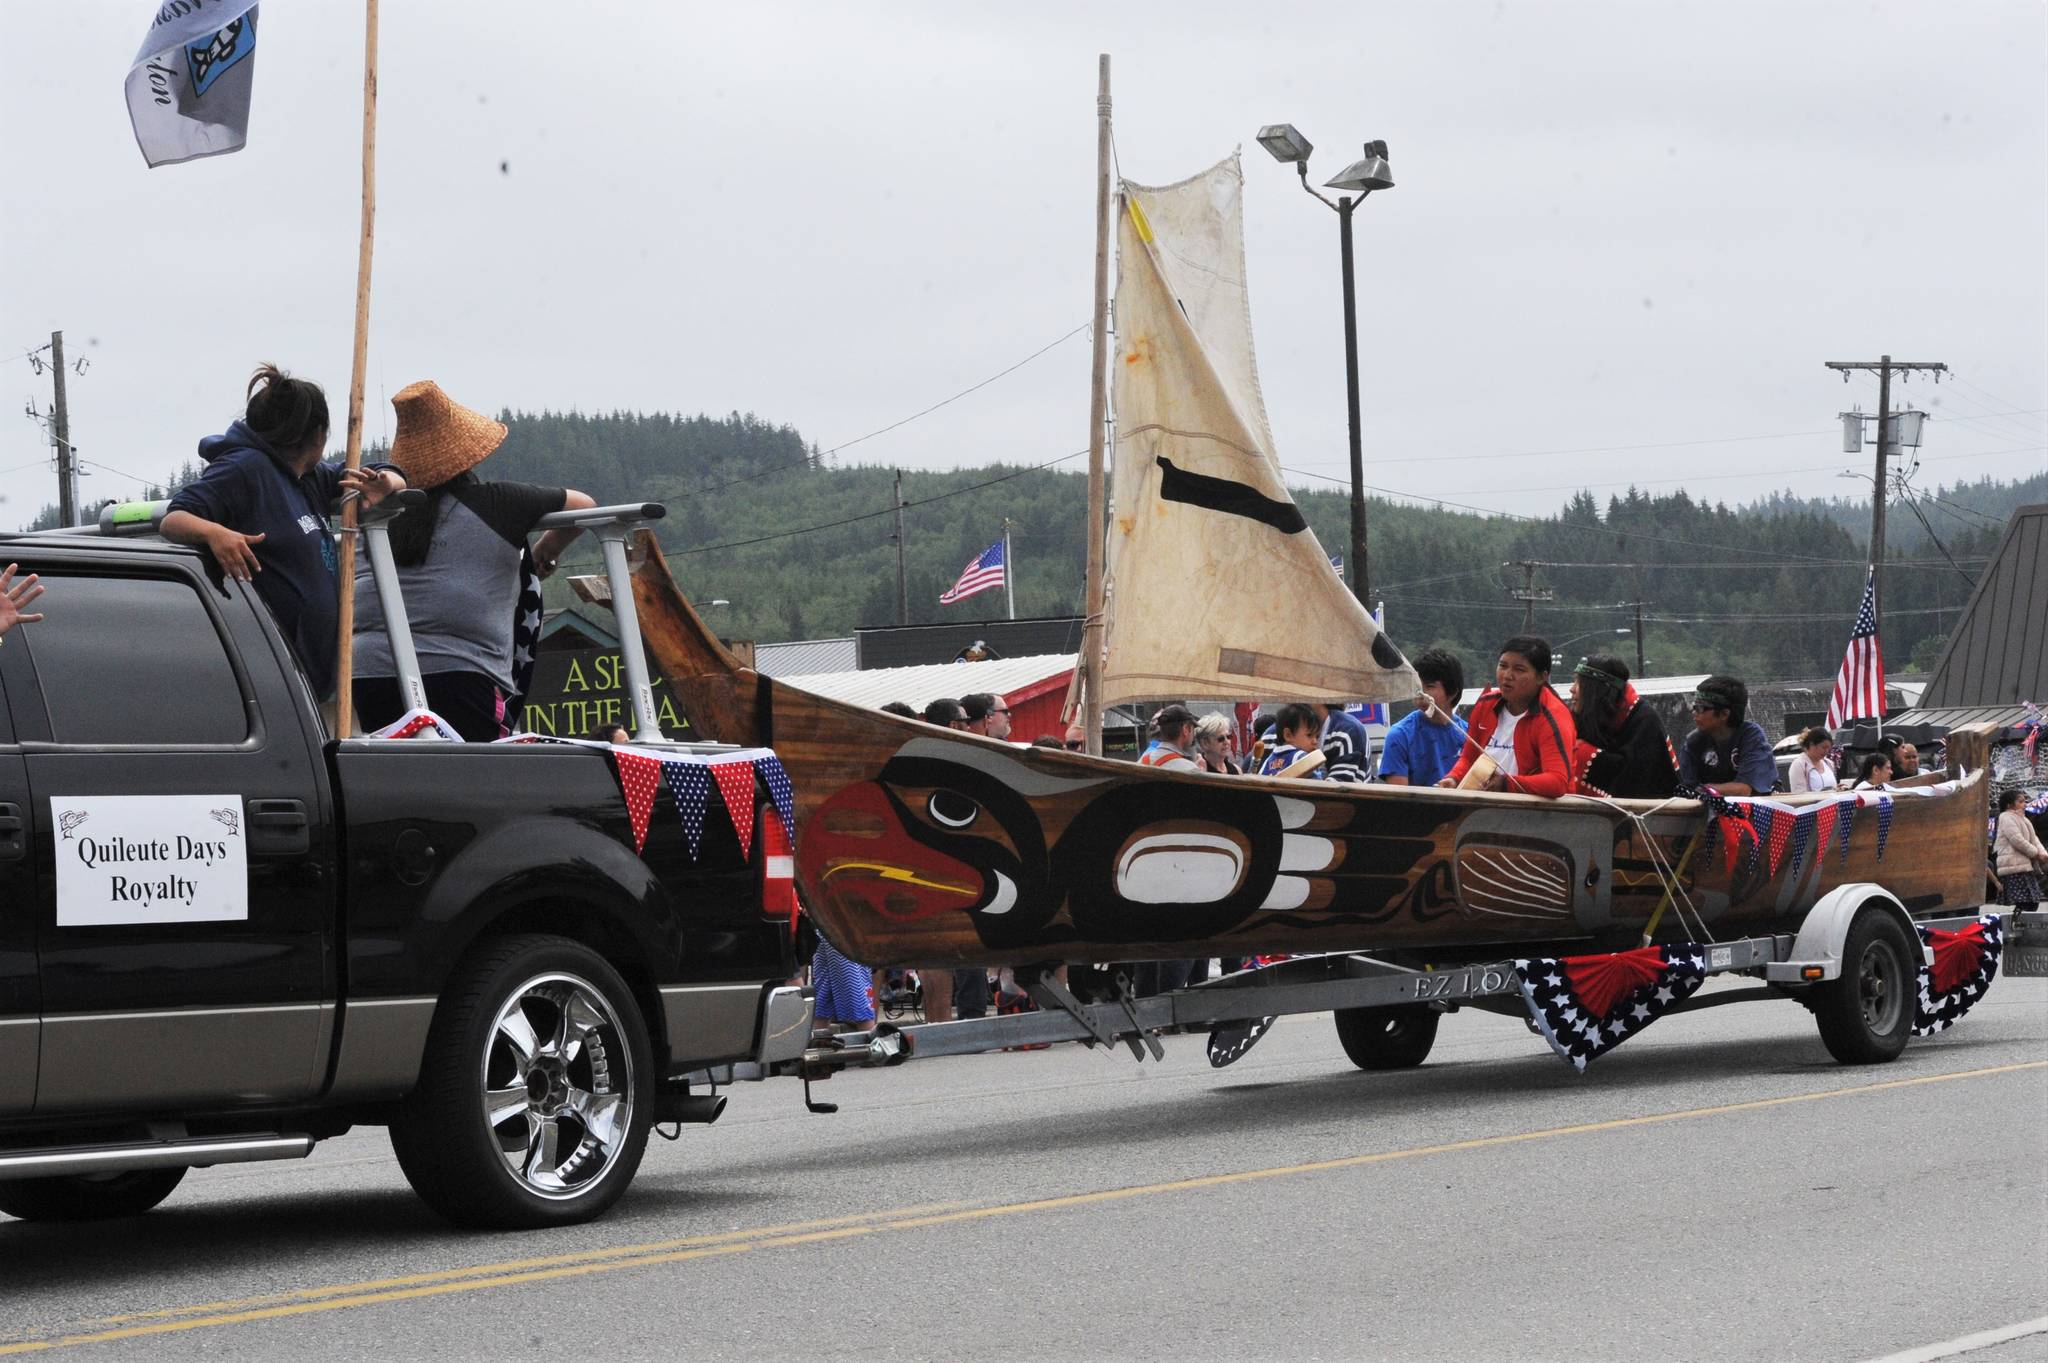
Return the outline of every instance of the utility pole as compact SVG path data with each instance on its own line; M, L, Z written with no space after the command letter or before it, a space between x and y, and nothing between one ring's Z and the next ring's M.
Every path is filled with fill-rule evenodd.
M1011 545L1011 530L1014 523L1006 516L1002 523L1003 560L1007 615L1008 620L1015 620L1015 595L1016 567Z
M905 507L902 491L902 476L899 469L895 474L894 487L894 532L892 536L896 551L897 600L897 624L902 627L908 624L908 608L904 521L903 514Z
M1535 630L1535 607L1538 602L1549 602L1555 599L1554 589L1548 588L1536 589L1533 584L1534 572L1543 564L1533 561L1516 561L1502 566L1522 568L1525 578L1524 589L1507 593L1511 599L1522 601L1525 606L1524 634L1533 634Z
M1879 377L1879 406L1873 494L1870 557L1874 575L1874 616L1881 624L1885 571L1885 522L1887 495L1887 465L1892 443L1892 418L1889 402L1891 376L1895 372L1905 375L1917 371L1933 373L1936 383L1948 367L1940 362L1898 362L1885 355L1875 362L1825 362L1827 368L1841 372L1846 384L1852 371L1876 371Z
M61 330L52 332L51 344L54 386L53 439L55 445L58 481L59 525L69 528L77 524L76 465L69 429L63 335Z
M1636 651L1636 676L1639 680L1646 675L1644 633L1642 609L1644 603L1639 596L1634 603L1635 618L1634 628Z

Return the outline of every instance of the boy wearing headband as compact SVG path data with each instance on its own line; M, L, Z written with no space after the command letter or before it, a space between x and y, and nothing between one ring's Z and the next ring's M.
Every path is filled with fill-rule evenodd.
M1691 706L1695 728L1685 739L1678 752L1680 784L1710 788L1724 795L1759 795L1771 793L1777 776L1771 743L1762 726L1746 718L1747 693L1745 684L1738 678L1717 674L1705 678L1696 689Z

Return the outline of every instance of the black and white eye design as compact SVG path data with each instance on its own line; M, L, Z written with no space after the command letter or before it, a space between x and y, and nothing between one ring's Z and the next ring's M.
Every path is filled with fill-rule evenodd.
M930 815L935 821L944 826L957 829L969 827L980 814L979 806L970 798L950 790L936 790L928 799L927 808Z

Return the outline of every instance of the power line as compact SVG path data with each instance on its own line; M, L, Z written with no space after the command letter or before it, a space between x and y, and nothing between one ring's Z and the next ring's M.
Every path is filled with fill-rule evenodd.
M752 473L712 486L696 490L693 495L705 496L792 468L822 460L861 443L892 431L941 409L1007 376L1088 329L1091 324L1086 322L993 375L917 412L863 435L803 458Z

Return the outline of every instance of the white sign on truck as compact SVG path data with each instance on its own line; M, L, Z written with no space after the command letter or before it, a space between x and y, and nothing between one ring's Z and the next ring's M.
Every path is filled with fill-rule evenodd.
M51 797L56 860L58 927L247 920L248 890L243 804L239 795Z

